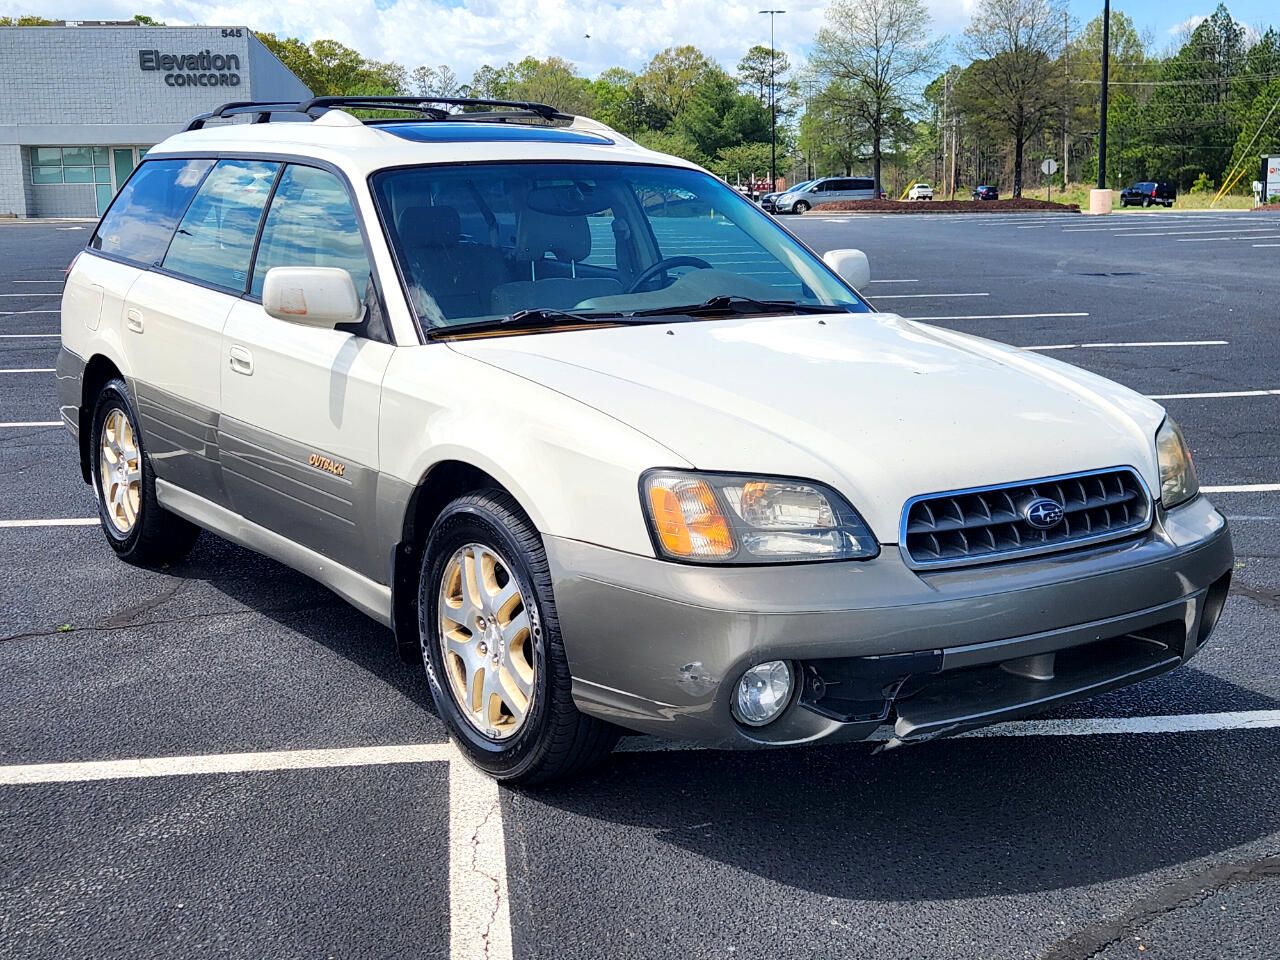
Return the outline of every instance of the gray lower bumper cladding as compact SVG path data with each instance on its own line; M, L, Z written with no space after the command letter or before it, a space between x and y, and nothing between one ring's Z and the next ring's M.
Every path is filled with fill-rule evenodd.
M1198 652L1218 621L1229 587L1233 553L1225 520L1202 498L1170 513L1161 511L1151 531L1129 541L1041 558L926 574L908 569L891 549L868 563L737 569L686 567L549 538L549 548L561 625L580 709L634 730L728 749L866 739L891 724L890 746L919 742L1027 715L1162 674ZM729 700L744 669L774 658L790 661L798 679L791 704L767 727L745 728L733 719Z

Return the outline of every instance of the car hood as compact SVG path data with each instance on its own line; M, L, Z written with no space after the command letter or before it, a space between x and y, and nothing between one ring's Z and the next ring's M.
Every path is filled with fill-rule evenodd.
M1159 489L1153 437L1165 414L1160 406L1115 383L1034 353L882 313L731 319L451 341L452 349L577 399L642 432L699 469L803 477L825 482L846 494L882 542L895 543L902 506L911 496L1122 465L1135 466L1152 489Z

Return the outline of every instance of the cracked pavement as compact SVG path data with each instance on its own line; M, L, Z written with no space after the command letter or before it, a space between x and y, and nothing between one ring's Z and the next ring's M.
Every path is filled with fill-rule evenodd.
M923 960L1274 960L1280 936L1280 729L1141 736L996 738L933 743L872 758L863 746L740 755L705 752L624 753L577 783L517 793L450 776L443 762L0 788L0 957L503 957L525 960L912 958ZM398 661L387 632L299 574L208 535L173 568L145 571L115 562L96 527L0 529L0 765L443 741L419 671ZM1098 222L1069 217L1040 229L954 217L849 218L842 224L811 217L782 221L815 248L862 247L877 279L916 279L910 293L989 292L989 298L881 301L913 316L1088 311L1088 318L944 321L944 325L1017 344L1226 339L1227 347L1070 350L1056 355L1151 394L1279 388L1280 251L1061 231ZM1240 562L1220 630L1190 668L1054 712L1060 718L1280 709L1280 493L1214 495L1231 520ZM1280 397L1167 401L1189 437L1205 484L1280 483ZM0 430L0 461L9 484L0 519L91 516L94 506L62 429ZM0 287L15 278L55 278L87 234L0 223ZM52 377L0 374L0 421L55 419ZM57 341L0 339L0 368L52 367ZM54 315L0 316L0 333L56 331ZM491 935L460 947L450 937L463 910ZM450 901L449 863L462 846L470 891Z

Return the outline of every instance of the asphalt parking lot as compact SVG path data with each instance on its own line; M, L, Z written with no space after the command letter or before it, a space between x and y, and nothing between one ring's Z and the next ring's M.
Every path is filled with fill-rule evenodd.
M259 957L776 958L1124 958L1274 960L1280 935L1280 215L1155 212L1111 215L809 216L782 221L818 250L856 245L870 255L876 307L1052 354L1163 399L1194 447L1202 483L1233 525L1238 559L1232 598L1215 638L1189 668L1024 723L872 757L864 746L745 755L676 749L633 738L596 774L567 785L520 792L498 789L454 759L418 671L397 660L389 633L295 572L207 535L181 565L149 572L119 564L104 543L68 437L58 425L53 379L61 272L92 227L81 223L0 223L0 466L6 481L0 522L0 957Z

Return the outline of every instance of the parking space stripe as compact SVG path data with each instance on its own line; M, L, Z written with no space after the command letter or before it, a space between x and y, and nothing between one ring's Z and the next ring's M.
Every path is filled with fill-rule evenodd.
M1189 399L1233 398L1248 397L1273 396L1280 395L1280 389L1264 389L1260 390L1227 391L1215 392L1189 393L1158 395L1146 395L1150 399L1156 400Z
M53 334L0 334L0 339L60 339L61 335L55 333Z
M54 427L62 425L62 421L42 421L20 422L0 422L0 428L33 428Z
M1273 234L1264 236L1253 236L1206 237L1192 238L1179 238L1173 242L1235 242L1256 240L1263 239L1280 239L1280 235Z
M991 296L989 293L981 292L983 293L943 293L880 295L874 295L869 297L869 299L912 299L935 298L983 297Z
M195 775L202 775L410 763L445 762L450 760L453 748L448 742L354 748L296 750L140 758L102 761L13 765L0 767L0 786Z
M98 518L50 518L46 519L0 519L0 528L16 529L21 528L57 527L84 526L93 526L99 523Z
M0 293L0 297L9 298L21 298L60 297L62 292L31 292L29 293Z
M444 762L473 771L450 742L343 748L292 750L138 758L98 761L0 765L0 787L178 776L228 774L339 767ZM1280 728L1280 710L1251 710L1210 713L1122 717L1030 720L1008 722L960 734L954 738L987 738L1017 736L1079 736L1167 734ZM477 780L464 775L456 779L456 792L451 786L450 803L469 810L468 823L493 815L492 800L497 799L497 784L474 770ZM623 753L708 750L704 745L679 741L664 741L649 737L631 737L615 749ZM885 730L881 738L893 735Z
M1269 492L1280 492L1280 483L1256 483L1254 484L1220 485L1201 485L1200 490L1207 493L1246 493Z
M510 960L512 952L504 831L500 796L498 784L450 749L456 758L449 766L450 912L450 960Z
M58 314L62 311L51 309L32 309L28 310L6 311L0 311L0 316L17 316L26 315L49 314Z
M1121 342L1101 342L1070 344L1061 344L1030 346L1020 348L1031 351L1057 351L1077 349L1112 348L1142 348L1165 347L1208 346L1220 346L1229 345L1229 341L1223 340L1203 340L1199 341L1143 341Z
M916 283L920 282L919 279L874 279L867 282L871 283Z
M914 321L963 320L1010 319L1061 318L1078 318L1091 316L1086 312L1062 312L1058 313L1043 313L1021 314L987 315L920 316L903 318Z
M9 368L7 369L0 369L0 374L45 373L51 373L56 372L54 368Z

